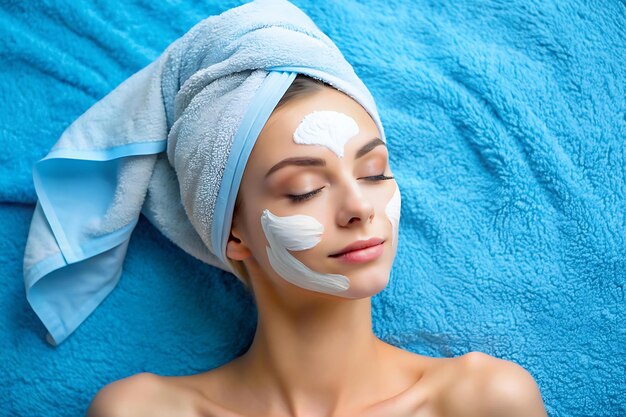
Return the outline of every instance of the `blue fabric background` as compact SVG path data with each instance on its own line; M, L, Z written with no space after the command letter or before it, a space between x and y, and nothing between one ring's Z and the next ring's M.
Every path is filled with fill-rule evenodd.
M385 341L421 354L447 358L478 350L525 366L538 382L550 416L626 416L626 65L626 7L623 2L517 0L452 2L420 0L331 1L293 0L332 38L375 96L389 142L393 169L403 195L399 248L389 287L373 298L374 332ZM69 339L56 349L44 342L45 330L26 301L22 278L22 256L36 198L30 167L46 154L70 122L128 77L145 66L201 19L244 3L240 1L131 1L123 2L2 2L0 13L0 234L0 353L0 415L49 416L82 416L94 394L106 383L143 371L172 375L196 373L219 366L245 351L254 333L256 314L252 299L234 277L199 262L175 246L142 216L131 240L120 285Z

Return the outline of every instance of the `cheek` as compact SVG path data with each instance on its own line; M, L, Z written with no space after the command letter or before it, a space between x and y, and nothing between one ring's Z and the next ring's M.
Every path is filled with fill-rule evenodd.
M264 234L260 220L261 213L255 214L249 213L246 219L246 223L245 227L246 233L245 237L247 238L246 244L252 253L252 256L259 262L267 257L265 248L269 244Z
M288 280L287 276L295 276L312 267L306 265L305 259L308 257L303 252L314 249L321 241L324 230L324 226L315 218L308 215L300 214L285 216L277 216L266 208L260 216L260 223L265 237L268 243L264 249L265 253L263 257L276 272Z
M397 226L399 222L401 207L401 194L399 188L394 181L392 194L385 204L384 211L387 216L389 220Z
M401 207L401 194L398 186L394 180L394 191L385 208L385 213L387 218L391 225L391 229L392 251L395 254L397 251L398 240L399 234L399 227Z
M365 198L373 205L376 216L384 217L387 213L388 207L393 199L394 190L396 186L394 180L387 180L384 185L364 185L362 189L365 190L364 193Z
M278 216L274 214L266 208L261 215L260 220L261 227L269 245L272 249L284 249L297 252L307 250L316 246L321 240L324 230L324 226L315 218L311 216L303 214L299 214L286 216Z

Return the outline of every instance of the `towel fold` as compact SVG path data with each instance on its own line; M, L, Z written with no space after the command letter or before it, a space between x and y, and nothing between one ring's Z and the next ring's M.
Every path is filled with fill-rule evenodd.
M67 128L47 155L33 166L33 179L38 199L31 223L24 256L24 280L28 301L48 330L47 340L52 346L61 343L78 327L111 291L119 280L130 237L141 212L174 243L199 260L237 275L225 256L234 204L245 165L258 135L277 103L298 73L319 79L347 94L360 103L376 123L383 141L385 137L373 97L339 50L305 13L286 0L256 0L203 20L174 42L154 61L130 77L85 112Z

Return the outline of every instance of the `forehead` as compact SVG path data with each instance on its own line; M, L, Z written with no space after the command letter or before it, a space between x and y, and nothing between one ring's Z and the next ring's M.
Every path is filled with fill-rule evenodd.
M315 111L334 111L347 115L355 121L359 129L359 133L345 145L347 151L350 147L352 142L366 141L374 137L379 136L376 124L363 107L349 96L331 87L324 87L321 91L292 100L279 108L271 115L261 132L250 156L249 163L255 163L259 158L268 161L278 159L304 147L309 146L295 143L293 139L293 134L306 116Z

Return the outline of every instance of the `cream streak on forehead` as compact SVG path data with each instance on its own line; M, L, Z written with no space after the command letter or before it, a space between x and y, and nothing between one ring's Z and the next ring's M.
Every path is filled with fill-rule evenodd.
M303 118L293 135L294 142L300 144L321 145L325 146L335 153L340 158L344 155L344 144L359 133L359 127L355 120L351 117L343 113L334 111L314 111Z

